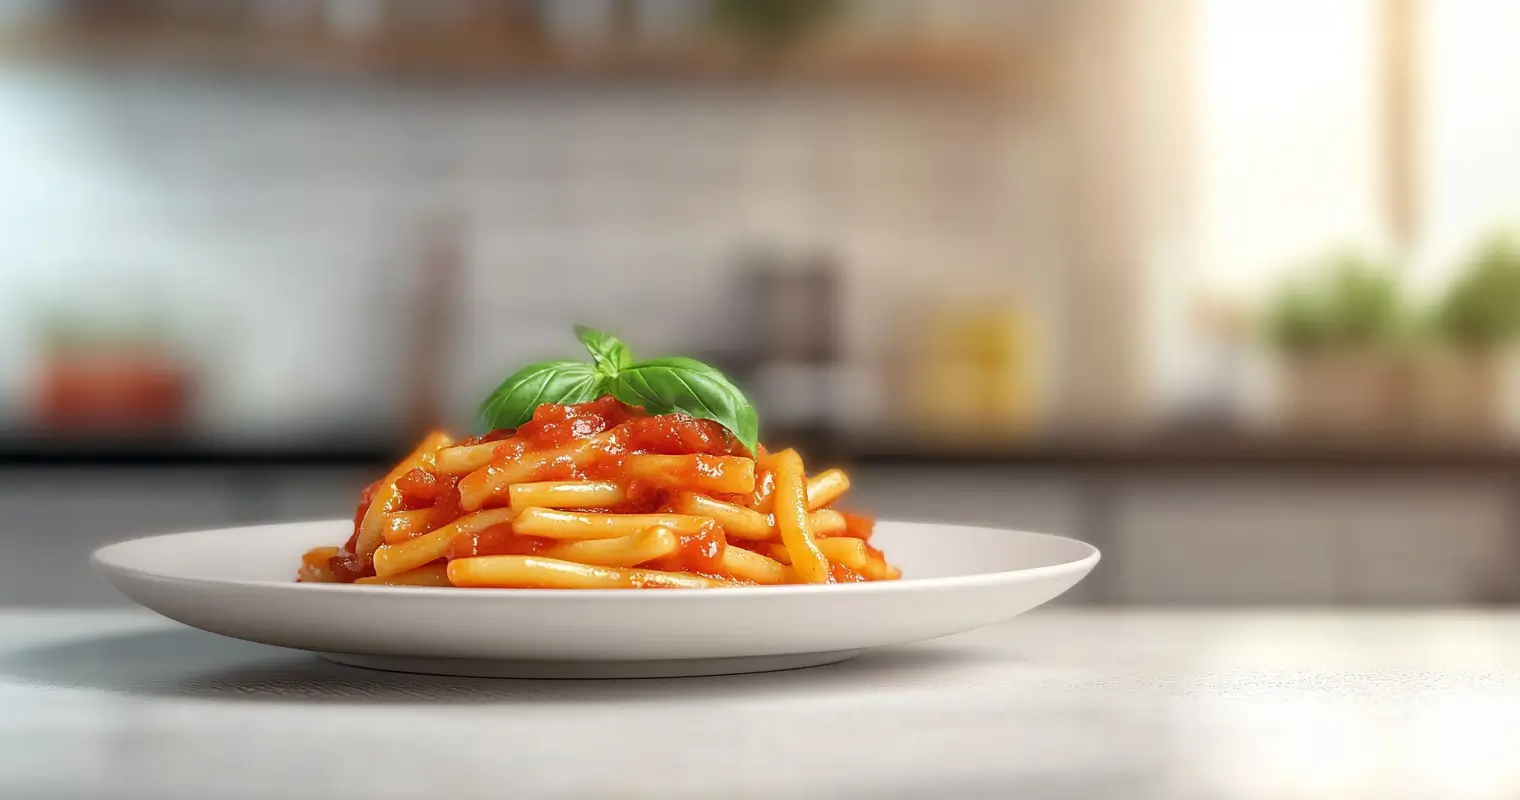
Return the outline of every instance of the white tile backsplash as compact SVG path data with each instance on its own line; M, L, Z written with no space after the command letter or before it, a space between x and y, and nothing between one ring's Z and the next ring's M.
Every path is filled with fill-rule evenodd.
M0 75L0 175L0 339L0 383L13 401L24 385L33 332L26 312L61 302L131 301L134 290L159 298L209 363L213 420L359 409L381 420L396 411L380 386L394 370L394 344L406 336L405 277L415 266L428 218L453 213L466 223L469 266L447 397L462 409L507 365L570 348L562 328L574 319L592 319L625 332L650 352L693 347L722 350L735 338L731 320L744 301L729 287L742 247L755 243L840 252L848 277L844 348L852 357L873 356L881 298L972 269L1040 272L1019 250L1040 235L997 207L1019 175L987 167L1022 136L1017 116L1002 106L876 91L624 87L443 89L360 83L219 82L13 72Z

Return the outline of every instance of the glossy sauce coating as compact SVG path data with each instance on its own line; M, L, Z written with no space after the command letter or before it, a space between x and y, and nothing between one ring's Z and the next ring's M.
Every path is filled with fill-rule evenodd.
M451 559L496 555L535 555L559 543L554 540L545 538L519 535L515 533L510 525L496 525L481 531L458 536L451 542L447 557Z
M429 506L436 500L441 489L439 477L428 471L420 468L414 468L399 479L396 485L401 498L401 505L396 510L412 510Z
M682 488L707 480L709 486L727 470L752 468L751 462L723 462L718 457L750 455L720 424L680 414L650 416L609 396L572 406L541 405L531 419L515 429L501 429L457 443L466 446L497 443L491 463L469 475L453 475L416 468L397 479L398 511L428 509L424 532L436 531L466 515L461 498L461 479L479 480L486 473L498 471L486 503L473 502L483 509L507 504L499 486L531 481L619 479L626 482L624 501L613 508L583 509L595 513L638 514L673 512L672 500ZM768 552L760 543L744 541L730 545L722 525L710 520L695 533L679 534L677 552L641 565L652 569L733 580L725 568L725 550L736 545L764 555ZM446 560L497 555L538 555L565 541L518 534L510 524L459 534L449 544ZM355 536L328 563L334 580L348 582L374 574L373 564L354 556ZM747 508L775 487L768 470L757 470L756 493L707 492L709 497ZM844 513L846 528L833 534L866 540L871 536L875 521L863 515ZM633 455L699 457L661 463L642 476L627 461ZM831 564L828 579L832 583L861 582L868 578L840 564ZM356 512L355 528L381 485L378 481L367 488ZM868 554L879 560L882 553L866 544Z
M651 562L650 566L655 569L677 572L692 572L711 577L730 577L723 565L724 549L728 546L723 529L714 522L708 522L698 533L679 535L677 552L671 556Z
M588 480L616 474L629 454L679 455L731 455L741 451L719 424L679 414L649 416L608 396L586 403L568 406L540 405L533 417L508 436L481 441L503 441L492 463L516 462L529 454L555 450L615 429L615 436L589 464L577 465L566 460L556 460L535 471L533 480ZM727 577L721 567L726 538L720 526L712 523L696 534L680 535L678 553L649 564L652 568ZM509 526L497 526L483 531L459 536L451 545L448 558L494 555L534 555L556 544L554 540L515 534ZM628 485L625 501L612 509L586 509L590 511L628 514L669 511L669 490L637 479ZM699 460L693 470L710 469ZM452 499L458 503L457 478Z
M382 479L371 483L362 492L355 514L353 524L353 533L340 549L339 553L330 557L329 568L334 580L338 582L352 582L359 578L374 574L373 565L369 559L361 559L354 554L363 518L381 486Z
M524 424L496 450L492 463L484 469L485 479L509 465L522 463L527 455L553 454L581 440L601 437L581 464L564 454L555 455L533 469L525 479L535 481L568 480L591 480L611 477L621 470L627 457L633 454L682 455L687 454L730 455L738 449L720 424L679 414L648 416L640 409L623 405L610 396L586 403L568 406L543 405L536 410L532 420ZM495 498L498 505L507 503L506 498Z

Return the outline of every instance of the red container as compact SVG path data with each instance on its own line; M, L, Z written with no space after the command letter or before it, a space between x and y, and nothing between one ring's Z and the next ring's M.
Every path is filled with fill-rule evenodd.
M189 371L176 359L161 353L124 351L108 352L61 348L53 351L44 361L36 390L35 414L37 423L46 429L97 432L118 432L157 431L177 427L186 422L190 406L191 384Z

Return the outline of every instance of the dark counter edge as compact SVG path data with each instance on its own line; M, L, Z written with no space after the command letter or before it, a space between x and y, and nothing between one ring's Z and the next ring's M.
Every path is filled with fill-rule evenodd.
M157 441L66 441L0 442L0 469L69 467L74 468L107 467L194 467L281 468L380 467L400 458L406 451L406 446L364 442L306 443L299 446L245 446Z
M1207 438L1161 436L1125 439L1056 439L951 450L931 445L824 437L790 438L813 466L835 463L856 466L1033 469L1138 472L1151 471L1266 470L1315 471L1333 470L1384 471L1453 470L1496 473L1520 472L1520 445L1500 442L1422 442L1318 441L1239 437ZM408 451L412 443L376 438L305 441L298 445L237 445L200 441L109 439L0 439L0 469L122 467L341 468L383 469Z

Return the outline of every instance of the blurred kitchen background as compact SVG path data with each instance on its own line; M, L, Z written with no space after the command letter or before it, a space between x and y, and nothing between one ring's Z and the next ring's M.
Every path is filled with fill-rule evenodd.
M764 438L855 469L854 505L887 516L987 524L1077 535L1105 549L1104 565L1066 602L1137 604L1508 604L1520 593L1520 251L1520 4L1497 0L2 0L0 25L0 605L119 602L85 565L93 546L141 533L350 514L357 489L434 423L467 428L478 400L526 360L576 355L573 321L608 328L646 355L692 354L728 369L760 407Z

